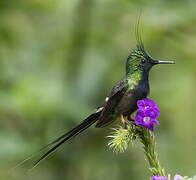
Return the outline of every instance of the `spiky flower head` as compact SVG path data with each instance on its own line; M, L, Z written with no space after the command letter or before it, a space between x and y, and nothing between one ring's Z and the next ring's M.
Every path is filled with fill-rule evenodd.
M135 135L134 128L133 128L129 126L128 125L126 129L123 127L119 126L119 128L114 128L112 133L110 133L112 134L106 137L112 138L111 139L108 144L109 147L116 153L122 153L127 149L130 142L131 141L134 139L135 139Z

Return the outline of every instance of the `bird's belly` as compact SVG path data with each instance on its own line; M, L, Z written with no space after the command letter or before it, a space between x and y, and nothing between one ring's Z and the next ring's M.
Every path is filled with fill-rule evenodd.
M137 101L146 97L147 95L147 93L139 92L141 93L135 92L130 91L126 93L122 98L119 103L117 107L117 109L116 109L119 114L124 114L122 115L127 116L131 114L136 110L137 110Z
M137 109L137 105L136 100L137 99L131 98L128 96L124 96L120 102L119 103L117 107L117 112L120 114L122 114L126 116L130 114L136 110Z

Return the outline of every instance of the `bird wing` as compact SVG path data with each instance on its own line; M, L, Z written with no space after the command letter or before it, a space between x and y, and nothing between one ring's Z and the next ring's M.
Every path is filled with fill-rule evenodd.
M104 103L102 107L98 108L102 110L102 112L96 124L96 127L103 127L109 123L113 122L113 120L115 120L116 115L115 111L116 107L121 99L124 95L127 89L127 85L126 80L122 80L115 84L115 85L107 98L106 98Z

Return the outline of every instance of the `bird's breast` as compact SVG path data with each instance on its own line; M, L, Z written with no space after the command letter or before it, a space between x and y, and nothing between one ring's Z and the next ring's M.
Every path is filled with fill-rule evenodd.
M126 92L120 101L117 107L117 112L120 114L122 114L126 116L129 115L134 112L137 108L137 101L146 97L148 93L146 90L137 89L135 90L130 90Z

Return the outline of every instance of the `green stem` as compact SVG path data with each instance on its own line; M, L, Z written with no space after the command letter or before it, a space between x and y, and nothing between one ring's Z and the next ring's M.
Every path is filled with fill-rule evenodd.
M156 146L155 137L153 133L154 132L149 131L149 130L144 128L140 128L138 131L139 138L141 142L143 145L143 150L145 154L147 160L150 166L150 168L149 168L153 175L156 175L165 176L165 174L164 170L160 165L160 163L158 158L158 154L156 150Z

